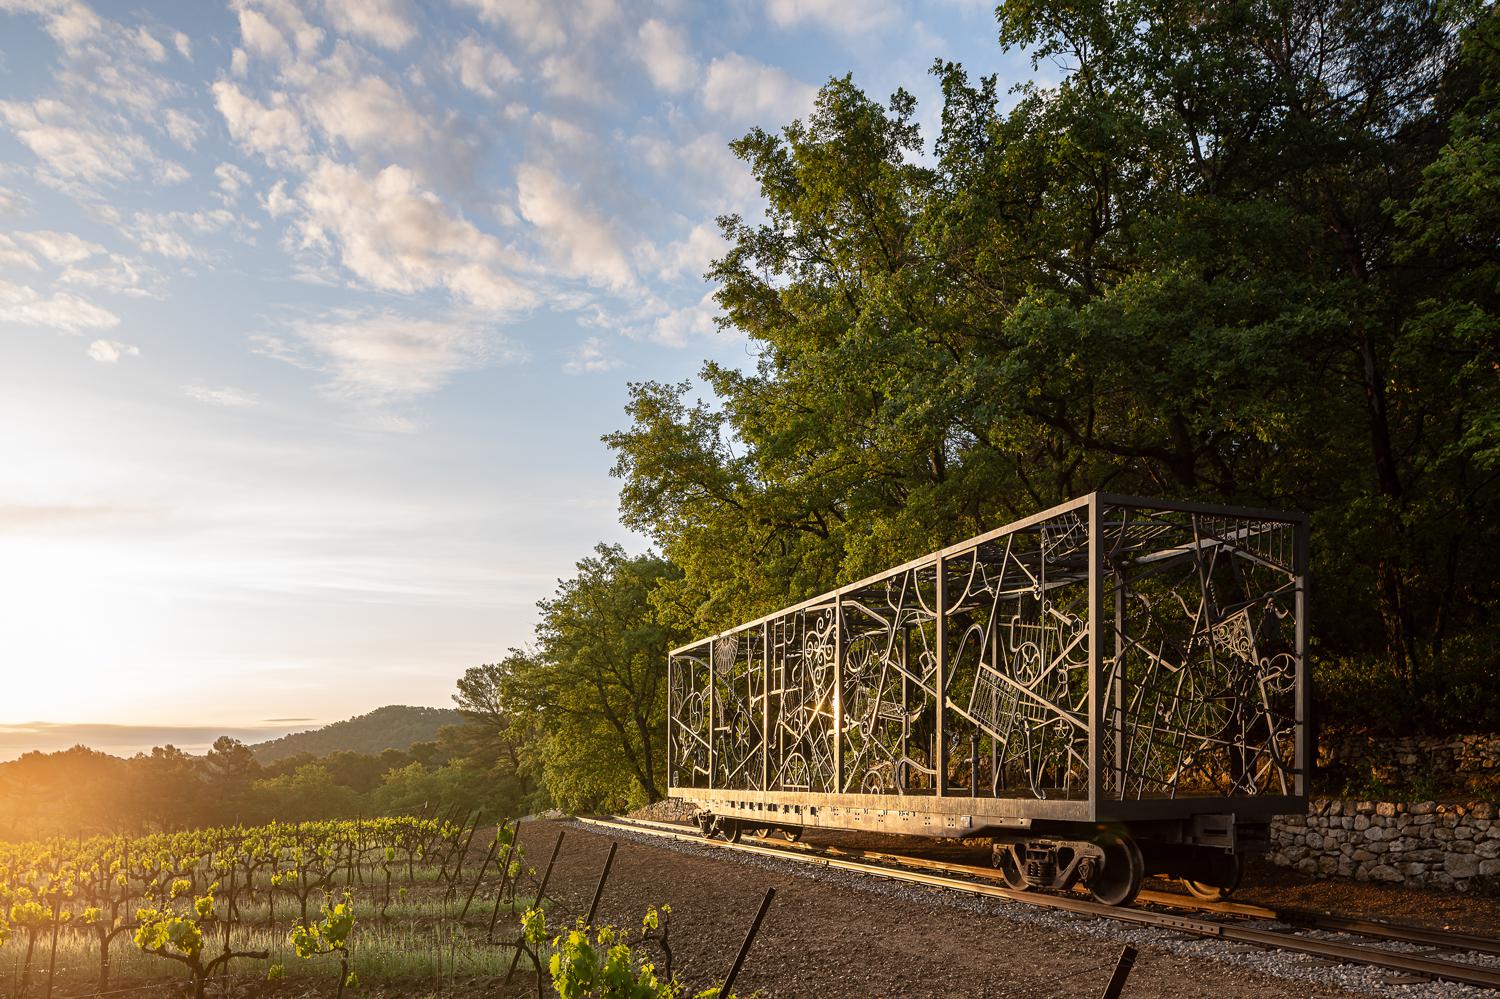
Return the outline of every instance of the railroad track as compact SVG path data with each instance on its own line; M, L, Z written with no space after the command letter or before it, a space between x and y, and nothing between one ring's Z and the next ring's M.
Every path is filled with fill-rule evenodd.
M994 869L881 852L813 847L801 844L732 843L707 839L689 825L612 817L580 817L578 821L597 827L620 829L706 846L802 863L1101 918L1177 931L1188 935L1226 940L1305 954L1346 963L1366 965L1439 980L1500 990L1500 969L1435 956L1391 951L1370 943L1354 943L1305 935L1303 931L1314 930L1443 950L1500 956L1500 939L1371 920L1355 919L1297 909L1276 909L1234 902L1205 902L1169 893L1141 891L1134 907L1110 907L1081 897L1017 891L996 883L1000 877ZM1272 929L1242 924L1243 920L1266 920L1286 926ZM1198 913L1191 916L1145 908L1142 904Z

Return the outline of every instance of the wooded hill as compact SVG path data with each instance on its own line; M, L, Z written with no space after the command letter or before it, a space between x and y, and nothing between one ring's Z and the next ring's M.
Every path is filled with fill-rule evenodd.
M442 726L462 724L464 718L458 710L421 706L387 705L364 714L315 729L292 734L250 746L257 762L267 765L302 753L320 757L339 751L376 755L388 749L404 751L416 743L433 741Z

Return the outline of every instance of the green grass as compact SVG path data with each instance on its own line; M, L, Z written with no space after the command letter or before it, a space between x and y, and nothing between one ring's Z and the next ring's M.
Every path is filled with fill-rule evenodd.
M361 925L375 925L385 922L419 919L424 920L439 919L456 920L467 896L467 891L449 902L441 898L423 899L393 897L383 920L380 913L383 894L355 893L358 916ZM268 923L271 911L266 901L250 903L241 902L237 908L237 921L253 926ZM470 924L482 918L486 926L494 905L494 896L481 890L470 905L467 920ZM274 914L279 925L301 913L296 900L277 897ZM502 914L524 911L529 903L529 897L503 903L500 910ZM309 900L309 916L316 917L321 900L321 896Z
M455 979L504 977L512 959L511 946L485 943L483 929L453 925L428 926L389 924L368 920L357 924L351 940L351 967L364 982L443 982ZM230 964L231 976L264 977L272 965L281 964L285 978L336 981L340 962L335 955L300 960L289 946L284 930L254 929L232 933L232 946L238 950L268 950L268 959L237 959ZM138 951L127 933L120 936L111 945L111 983L147 980L187 980L187 970L177 962ZM69 931L60 935L57 956L57 982L74 984L97 982L99 970L97 945L93 937ZM15 936L0 951L0 991L13 996L17 991L25 950L25 936ZM40 937L33 958L31 993L41 995L46 983L49 941ZM213 937L206 943L205 954L211 956L219 951L221 937ZM514 929L507 926L499 935L506 936Z

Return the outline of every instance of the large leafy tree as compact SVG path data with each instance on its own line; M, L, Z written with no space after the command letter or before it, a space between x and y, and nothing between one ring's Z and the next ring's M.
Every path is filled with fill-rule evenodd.
M526 724L523 753L557 803L569 808L618 807L638 800L655 801L665 795L665 710L667 649L680 642L680 633L665 624L651 597L658 587L681 576L673 565L653 555L628 556L620 546L600 545L577 565L577 575L560 582L554 596L539 602L541 617L534 649L514 650L491 675L480 675L476 690L465 690L469 711L488 703Z
M1461 3L1180 3L1026 0L999 6L1000 41L1064 69L1060 84L999 95L994 79L971 80L959 65L935 66L944 94L940 133L924 147L909 94L878 104L845 77L824 86L813 115L774 134L756 130L733 145L761 183L764 220L721 219L731 248L712 270L725 320L760 350L753 371L705 366L711 402L691 401L689 385L634 385L627 429L612 435L626 523L650 534L684 573L659 598L691 631L710 631L1090 489L1293 506L1314 512L1318 645L1325 659L1380 662L1404 723L1454 721L1445 691L1493 626L1500 486L1496 476L1494 214L1494 12Z

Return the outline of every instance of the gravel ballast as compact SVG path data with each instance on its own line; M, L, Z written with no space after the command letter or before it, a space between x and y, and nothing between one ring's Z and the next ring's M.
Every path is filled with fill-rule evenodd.
M1421 997L1489 995L1481 990L1413 980L1391 971L1329 963L1320 959L1245 946L865 876L576 823L533 822L522 830L533 863L543 863L560 828L567 836L553 881L560 902L553 919L567 921L586 910L611 840L620 846L600 908L602 920L635 927L646 905L672 902L672 942L679 969L696 989L715 983L729 966L766 887L777 887L778 895L735 987L741 995L844 997L885 996L1097 996L1125 942L1140 950L1125 996L1200 997L1256 997L1379 995Z

